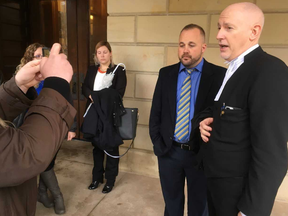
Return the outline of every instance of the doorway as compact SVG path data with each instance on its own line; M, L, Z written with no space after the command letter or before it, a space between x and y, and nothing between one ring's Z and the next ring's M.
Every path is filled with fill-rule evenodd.
M27 46L32 43L38 42L50 48L55 42L59 42L62 46L62 50L67 56L73 68L74 72L73 80L70 84L73 100L73 104L77 111L77 137L81 139L80 129L83 119L83 115L85 111L86 100L82 93L82 87L88 66L93 64L93 56L95 45L101 40L107 40L107 0L13 0L0 0L0 70L3 74L3 80L8 80L13 76L16 66L19 64Z
M93 64L93 57L95 45L101 40L107 40L107 0L66 0L67 8L67 24L68 58L74 70L74 75L71 84L72 93L74 106L77 110L77 123L78 129L77 134L78 138L83 138L79 130L83 120L83 115L85 111L86 99L82 93L82 86L89 65Z

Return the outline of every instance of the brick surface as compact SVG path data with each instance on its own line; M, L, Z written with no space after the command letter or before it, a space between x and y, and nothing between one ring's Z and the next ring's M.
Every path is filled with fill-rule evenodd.
M220 11L227 7L229 5L233 3L240 2L255 2L252 0L220 0L222 1L216 0L192 0L194 1L188 0L170 0L169 8L169 12L200 12L205 11L203 12L212 11Z
M154 92L155 87L158 77L158 75L154 75L136 74L136 98L139 98L152 99Z
M127 68L127 70L134 71L139 71L144 72L142 71L153 72L158 72L159 68L163 67L164 61L164 47L141 46L140 46L112 46L113 51L113 57L115 62L121 62L125 64Z
M158 1L152 0L144 0L146 1L140 0L108 0L108 12L109 14L118 13L137 13L146 12L151 13L162 12L166 12L166 0L156 0Z
M186 15L182 16L139 16L137 24L137 42L172 43L178 43L179 37L180 32L184 26L188 24L193 23L200 25L206 32L207 28L208 20L208 15Z
M107 20L107 38L109 42L134 42L135 22L135 18L134 16L130 16L128 17L108 17Z

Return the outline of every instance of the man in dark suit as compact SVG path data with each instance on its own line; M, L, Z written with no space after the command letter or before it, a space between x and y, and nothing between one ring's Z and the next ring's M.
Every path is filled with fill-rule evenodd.
M150 117L149 130L155 153L158 157L159 171L162 190L165 202L165 216L183 216L184 208L184 192L185 178L187 179L188 193L188 216L198 216L207 215L206 199L206 182L203 171L195 168L196 158L195 158L199 148L200 134L199 130L191 135L191 120L193 116L207 107L213 105L213 100L223 80L225 69L207 62L202 56L206 49L205 38L205 32L199 25L191 24L184 27L180 34L179 41L178 54L180 62L176 64L162 68L160 71L154 94Z
M204 156L203 160L205 173L208 178L208 203L210 216L240 216L244 215L251 216L268 216L271 212L277 191L287 171L288 109L288 68L282 61L264 52L258 44L264 23L264 14L254 3L237 3L229 6L221 13L218 24L219 31L217 37L219 42L221 57L230 62L223 83L215 98L215 102L209 117L204 119L200 124L201 136L204 142L203 146Z

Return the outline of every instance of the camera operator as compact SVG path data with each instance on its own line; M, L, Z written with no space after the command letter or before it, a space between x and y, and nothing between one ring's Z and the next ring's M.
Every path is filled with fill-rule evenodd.
M69 102L70 92L70 88L69 84L73 74L72 68L64 54L58 54L61 48L61 44L53 44L49 58L42 58L42 61L34 60L28 63L12 78L0 87L0 194L0 216L18 215L29 216L35 215L36 210L37 192L37 175L45 170L53 158L61 144L74 120L76 111ZM28 107L30 107L26 115L23 125L18 129L7 126L6 121L11 121ZM44 86L38 97L36 92L33 86L45 78Z

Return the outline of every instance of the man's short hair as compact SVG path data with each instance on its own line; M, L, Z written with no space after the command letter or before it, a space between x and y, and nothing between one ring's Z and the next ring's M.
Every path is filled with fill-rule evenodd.
M180 34L185 30L195 29L195 28L200 30L200 34L204 37L203 38L205 42L205 33L204 29L200 26L196 24L189 24L187 25L181 30Z

